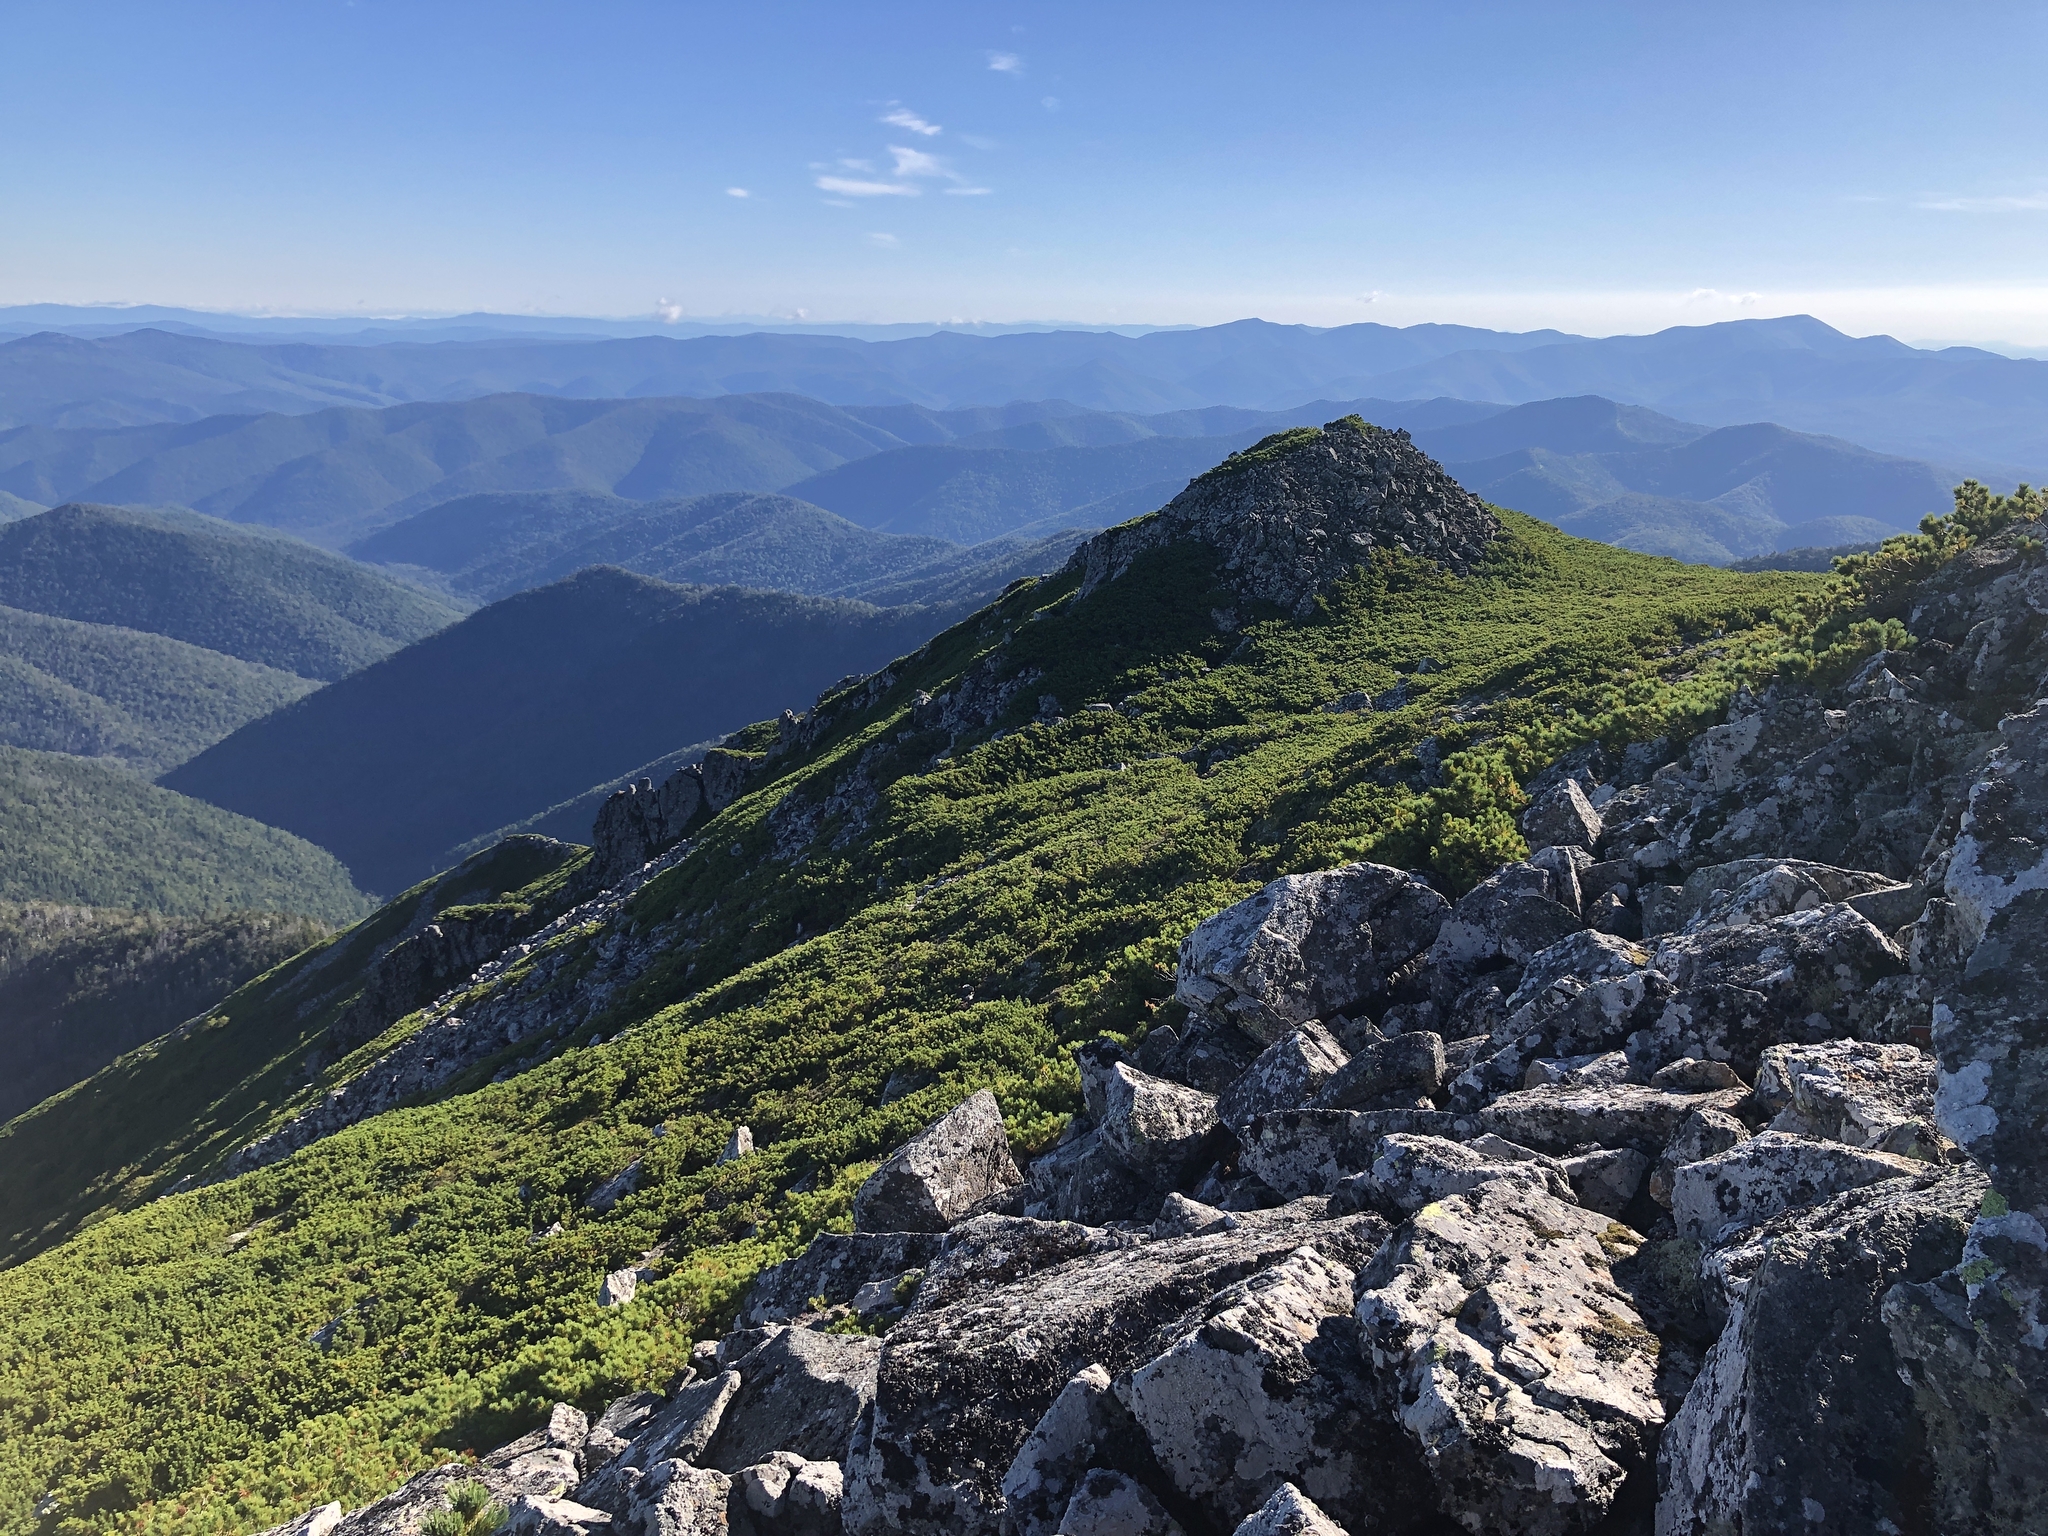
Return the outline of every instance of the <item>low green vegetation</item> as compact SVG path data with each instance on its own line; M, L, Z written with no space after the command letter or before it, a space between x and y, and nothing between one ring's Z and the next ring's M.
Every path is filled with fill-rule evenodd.
M820 738L783 755L678 866L641 891L605 942L660 942L656 961L544 1061L515 1077L378 1117L256 1172L121 1210L100 1185L72 1202L108 1212L83 1230L68 1210L42 1216L38 1242L69 1239L0 1273L0 1524L22 1527L45 1490L56 1494L53 1532L242 1532L334 1497L358 1504L421 1466L529 1429L553 1399L595 1408L620 1391L667 1383L695 1340L720 1331L748 1277L848 1217L852 1193L877 1158L976 1087L994 1089L1021 1154L1046 1146L1079 1103L1071 1046L1101 1031L1131 1038L1171 1016L1172 957L1191 924L1278 874L1367 856L1427 868L1450 889L1518 850L1519 782L1575 742L1681 736L1715 720L1738 684L1841 665L1883 640L1835 577L1730 574L1588 544L1509 513L1506 535L1470 579L1397 558L1362 569L1305 622L1258 614L1232 633L1214 628L1215 574L1203 551L1169 547L1085 599L1060 580L1027 581L900 663L880 698L827 700ZM214 1046L204 1030L131 1065L110 1110L153 1092L168 1106L127 1159L142 1166L151 1135L188 1149L160 1175L201 1167L320 1089L291 1079L304 1039L270 1023L274 1076L257 1083L222 1065L240 1018L232 1001ZM1002 717L950 747L914 703L984 668L1018 681ZM600 1277L662 1242L666 1257L630 1307L599 1309ZM588 1192L639 1158L641 1187L603 1216L583 1206ZM25 1120L67 1107L79 1140L105 1073ZM1331 702L1406 686L1405 704L1331 713ZM743 1122L759 1151L720 1167L716 1153ZM806 812L818 819L799 859L774 851ZM863 781L875 790L863 827L845 813ZM1033 723L1044 695L1060 700L1062 724ZM759 751L778 737L769 723L739 743ZM202 1101L203 1133L173 1123ZM556 940L578 957L595 935Z
M2018 522L2039 522L2048 510L2048 494L2022 482L2011 495L1998 495L1971 478L1955 488L1952 512L1923 518L1918 532L1884 540L1875 550L1838 559L1834 567L1857 586L1874 614L1903 618L1911 594L1938 568L1979 542Z
M0 1123L97 1070L107 1062L199 1013L245 982L328 936L325 927L307 918L251 912L198 918L36 904L0 907L0 1056L10 1067L0 1086Z
M352 921L371 905L332 856L291 834L142 781L126 771L76 757L0 746L0 902L34 901L190 915L257 910L295 913L330 922Z
M152 778L201 751L243 725L314 690L316 682L177 640L109 624L86 623L0 606L0 744L101 759Z
M294 952L225 996L220 992L171 1022L190 1026L161 1033L0 1127L0 1162L10 1173L0 1184L0 1265L13 1264L210 1168L233 1148L250 1140L361 1069L378 1051L374 1042L339 1060L326 1045L328 1028L358 995L373 956L413 925L459 908L480 915L500 906L550 914L575 901L588 851L521 838L476 856L449 873L411 889L344 932Z

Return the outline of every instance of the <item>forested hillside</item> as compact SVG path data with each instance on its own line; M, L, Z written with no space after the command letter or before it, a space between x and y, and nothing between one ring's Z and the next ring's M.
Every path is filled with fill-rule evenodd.
M681 587L603 566L498 602L407 650L253 723L165 776L166 787L298 834L337 856L366 890L393 893L429 873L449 850L676 750L735 730L764 709L801 707L837 678L873 668L925 638L943 619L923 610L881 610L862 604L734 588Z
M10 1068L0 1087L0 1123L103 1067L108 1061L189 1019L264 971L325 938L328 930L310 919L257 913L191 918L44 904L0 905L0 1051Z
M129 772L76 757L0 746L0 901L56 903L193 915L255 910L294 913L330 922L353 920L369 906L334 856L286 832L143 781Z
M322 682L345 675L458 618L457 609L423 591L266 529L245 528L194 514L69 503L50 512L0 525L0 605L61 618L152 633Z

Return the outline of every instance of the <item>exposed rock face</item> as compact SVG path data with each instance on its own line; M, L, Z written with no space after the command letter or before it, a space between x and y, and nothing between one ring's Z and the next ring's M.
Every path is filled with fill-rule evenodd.
M1768 1130L1715 1156L1678 1168L1673 1188L1672 1209L1680 1235L1701 1242L1717 1240L1727 1228L1756 1224L1791 1208L1815 1204L1827 1196L1892 1178L1912 1178L1921 1167L1906 1159Z
M924 1269L938 1255L944 1235L924 1232L856 1233L844 1234L824 1233L815 1238L804 1254L763 1271L751 1285L739 1308L738 1327L747 1328L790 1321L810 1311L812 1300L822 1297L828 1305L848 1305L863 1287L877 1280L891 1279L913 1269Z
M1633 1252L1640 1240L1629 1229L1529 1188L1498 1179L1424 1208L1383 1248L1362 1280L1357 1310L1376 1363L1400 1378L1400 1421L1420 1447L1444 1509L1472 1531L1563 1532L1588 1530L1603 1518L1630 1472L1648 1464L1664 1414L1655 1390L1659 1342L1610 1275L1610 1262Z
M1023 1182L1010 1152L1000 1110L992 1093L984 1088L887 1159L861 1187L853 1204L856 1229L867 1232L941 1232L982 1200Z
M881 1340L865 1336L828 1334L803 1328L777 1328L768 1339L726 1365L740 1377L741 1389L724 1409L716 1433L695 1461L735 1474L779 1451L793 1452L803 1459L841 1462L855 1423L871 1403Z
M1226 1018L1264 1044L1276 1042L1304 1023L1346 1011L1377 991L1392 973L1432 942L1448 906L1440 895L1412 875L1381 865L1358 863L1329 872L1285 877L1198 926L1181 945L1176 996L1191 1008Z
M593 856L600 878L607 884L639 867L678 842L705 802L704 769L698 764L687 764L656 786L648 778L616 791L601 805L592 830Z
M1902 1380L1880 1308L1893 1284L1927 1280L1956 1262L1984 1185L1974 1172L1877 1185L1771 1220L1758 1240L1763 1260L1747 1280L1699 1376L1665 1432L1659 1456L1658 1536L1703 1536L1724 1531L1771 1533L1964 1530L1931 1508L1931 1468L1909 1388Z
M1770 1129L1888 1151L1905 1150L1894 1143L1920 1144L1933 1112L1936 1072L1934 1060L1914 1046L1838 1040L1814 1047L1780 1046L1764 1051L1756 1083L1757 1106L1774 1115Z
M1412 445L1405 431L1386 431L1349 416L1317 431L1302 428L1267 439L1200 478L1157 513L1098 535L1076 550L1069 569L1080 569L1084 593L1123 575L1141 554L1171 543L1195 541L1219 552L1224 578L1240 596L1305 615L1322 589L1384 550L1419 557L1463 574L1482 559L1500 524L1482 503Z

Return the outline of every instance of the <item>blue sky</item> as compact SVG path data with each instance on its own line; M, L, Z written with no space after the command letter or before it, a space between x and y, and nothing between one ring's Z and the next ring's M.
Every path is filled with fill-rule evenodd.
M797 316L820 320L1036 319L1205 324L1247 315L1319 324L1434 320L1603 332L1806 310L1852 331L2048 345L2048 136L2037 61L2048 57L2048 7L2036 5L1403 5L561 4L292 0L282 5L11 0L0 15L9 60L0 174L0 303L128 301L295 313L514 312Z

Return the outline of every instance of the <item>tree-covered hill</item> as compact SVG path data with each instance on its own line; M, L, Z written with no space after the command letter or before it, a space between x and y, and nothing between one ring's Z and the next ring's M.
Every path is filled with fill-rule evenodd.
M203 1010L260 973L327 937L327 929L309 919L260 912L195 918L43 904L0 905L0 1056L10 1068L0 1087L1 1123Z
M143 781L131 773L78 757L0 747L0 902L46 902L192 915L254 910L294 913L330 922L353 920L369 906L334 856L289 833Z
M69 503L42 514L0 525L0 605L46 615L162 635L262 666L321 681L339 678L445 626L460 612L427 592L267 529L245 528L195 514Z
M251 721L314 690L314 681L185 642L111 624L93 624L0 606L0 744L106 760L150 778L160 774Z
M1129 1040L1170 1015L1172 955L1190 925L1275 875L1365 857L1421 869L1454 891L1519 849L1520 784L1573 743L1683 736L1714 720L1738 681L1845 662L1872 633L1847 630L1824 577L1726 574L1586 543L1506 512L1460 574L1379 541L1317 596L1285 611L1257 599L1259 564L1226 565L1217 545L1141 523L1083 568L1022 585L801 721L750 728L733 745L762 757L746 792L613 921L562 933L459 1004L466 1028L522 1022L519 1042L423 1100L336 1131L248 1174L112 1215L0 1276L0 1519L19 1520L50 1489L57 1532L253 1530L331 1497L358 1502L451 1448L490 1445L559 1398L593 1407L622 1389L666 1383L697 1339L720 1331L746 1278L847 1214L852 1190L875 1158L976 1087L993 1088L1018 1147L1044 1148L1079 1103L1071 1046L1104 1030ZM1204 480L1211 512L1320 449L1315 432L1289 435ZM270 1100L239 1134L285 1123L348 1085L327 1074ZM661 1245L654 1276L629 1308L599 1306L601 1276ZM584 1198L636 1159L639 1188L601 1215ZM732 1164L716 1158L735 1124L751 1126L757 1152ZM366 1049L353 1071L410 1038L417 1016ZM169 1055L136 1068L138 1081L172 1081ZM1382 708L1328 708L1363 693ZM306 1340L339 1316L327 1349Z
M170 788L295 833L337 855L366 890L396 892L430 872L438 855L682 747L716 738L770 707L799 707L846 673L869 670L925 638L940 620L925 612L734 588L682 587L602 566L503 600L406 650L247 726L163 777Z

